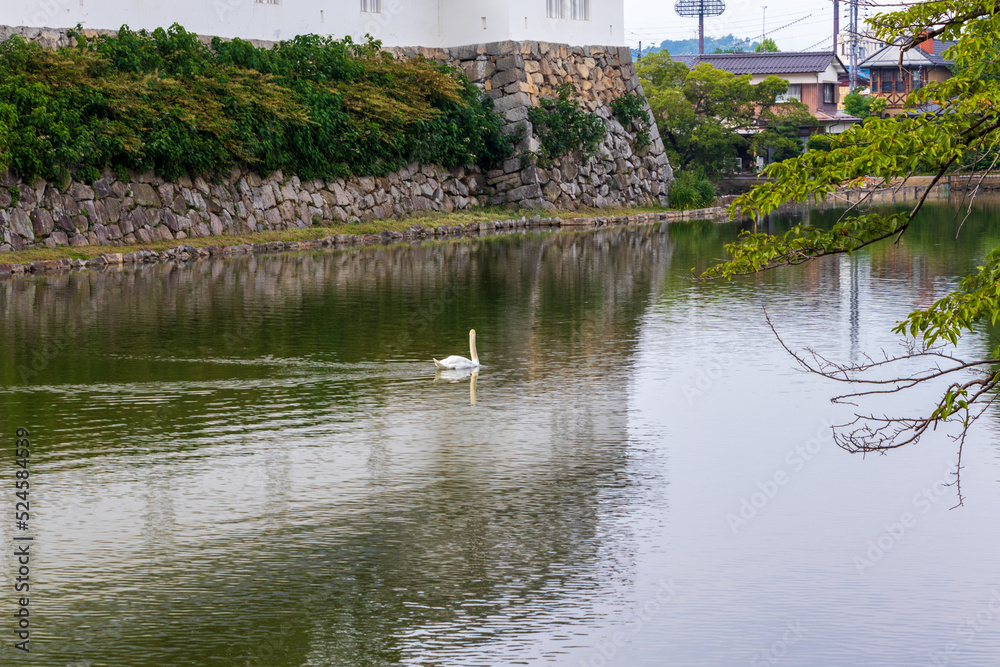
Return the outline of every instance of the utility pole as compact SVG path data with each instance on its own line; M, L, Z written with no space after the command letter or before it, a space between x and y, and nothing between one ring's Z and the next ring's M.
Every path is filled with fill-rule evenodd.
M766 12L767 6L762 6L762 30L761 43L762 45L766 36Z
M702 10L699 14L699 55L704 55L704 1L702 1L701 6L701 10Z
M858 4L856 0L852 0L850 5L851 11L851 32L850 36L851 40L850 66L849 87L852 92L857 86L858 54Z
M839 0L833 0L833 49L835 56L837 53L838 37L840 32L839 27L840 22L839 11Z

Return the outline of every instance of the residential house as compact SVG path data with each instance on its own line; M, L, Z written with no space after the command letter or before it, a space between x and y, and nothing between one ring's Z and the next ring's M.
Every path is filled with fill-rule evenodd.
M671 56L673 60L683 62L689 67L704 63L737 75L751 75L751 83L759 83L769 76L777 76L789 82L789 89L784 99L801 101L816 119L820 132L835 133L842 132L861 120L838 109L839 95L839 78L847 74L847 69L838 56L831 52L748 53L738 53Z
M139 0L1 0L0 5L0 25L65 28L81 24L84 28L117 29L124 24L135 30L168 26L176 22L195 33L233 38L279 40L307 33L362 39L368 33L388 46L448 47L511 40L536 40L577 45L624 45L624 0L173 0L166 2Z
M888 117L900 114L908 110L907 99L912 92L931 82L945 81L953 75L950 68L951 63L941 55L954 42L944 42L929 38L914 48L903 52L900 44L888 45L873 54L859 65L870 72L872 94L886 99L888 107L884 115Z

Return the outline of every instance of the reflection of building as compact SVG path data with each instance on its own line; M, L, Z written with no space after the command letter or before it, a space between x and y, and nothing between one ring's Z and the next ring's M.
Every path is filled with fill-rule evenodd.
M896 115L903 112L910 93L929 83L944 81L952 76L949 66L951 62L942 57L941 53L954 42L941 42L932 38L920 43L918 47L903 51L901 61L901 46L897 44L887 45L862 62L860 66L870 71L872 94L887 100L888 107L885 115Z

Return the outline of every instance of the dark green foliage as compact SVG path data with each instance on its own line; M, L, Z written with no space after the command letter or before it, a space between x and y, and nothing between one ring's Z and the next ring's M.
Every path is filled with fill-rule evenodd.
M831 151L833 145L830 136L826 134L815 134L810 136L806 143L807 150Z
M574 150L579 150L585 158L596 153L606 133L606 127L603 121L594 114L584 111L573 97L577 90L569 83L560 85L557 89L557 99L541 98L539 106L528 108L528 116L541 145L537 155L541 164L548 164L553 160Z
M19 203L20 197L20 191L16 186L11 186L7 188L9 194L11 198L11 202L10 206L15 207Z
M462 74L427 60L395 61L373 41L361 45L307 34L265 50L240 40L203 45L196 36L175 25L168 30L133 32L124 26L117 36L88 40L77 33L77 48L50 51L14 38L0 45L0 168L9 167L24 177L64 181L74 170L82 180L94 181L103 169L146 171L152 169L165 178L222 171L241 164L265 173L279 168L307 179L386 174L411 162L438 163L448 167L474 163L488 168L512 153L510 141L499 133L501 118L492 111L492 104Z
M845 95L844 100L845 112L853 116L861 118L867 118L871 116L879 117L888 105L885 98L877 97L869 95L863 95L859 92L860 88Z
M767 123L763 131L755 135L751 143L756 153L762 155L770 155L769 162L779 162L802 155L803 149L803 141L800 135L801 128L815 127L817 122L804 105L793 100L785 103L767 119Z
M627 131L635 131L634 146L635 150L640 151L650 146L652 142L648 131L650 117L646 109L646 101L636 94L625 94L612 101L610 105L615 116Z
M745 149L747 141L737 130L765 126L773 119L784 115L787 104L776 103L777 96L788 91L788 82L772 75L757 84L752 84L750 75L738 76L703 63L690 70L682 63L671 60L668 53L662 52L645 58L638 67L638 72L671 165L681 171L700 170L707 174L725 173L727 165Z
M716 197L716 187L702 174L691 171L686 171L679 174L670 186L669 196L671 208L679 210L687 210L705 208L713 205Z

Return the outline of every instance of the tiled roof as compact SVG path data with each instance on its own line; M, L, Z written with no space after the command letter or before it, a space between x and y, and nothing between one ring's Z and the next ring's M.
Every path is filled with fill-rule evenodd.
M930 54L918 47L910 49L903 54L903 68L945 66L951 63L939 55L956 42L943 42L939 40L933 41L934 53ZM884 67L898 67L900 62L900 44L891 44L876 52L859 64L859 68Z
M700 63L707 63L718 69L724 70L737 75L749 74L756 75L775 75L809 73L818 73L826 70L833 61L841 71L847 71L842 62L832 52L779 52L777 53L738 53L670 56L675 61L682 62L690 68Z

